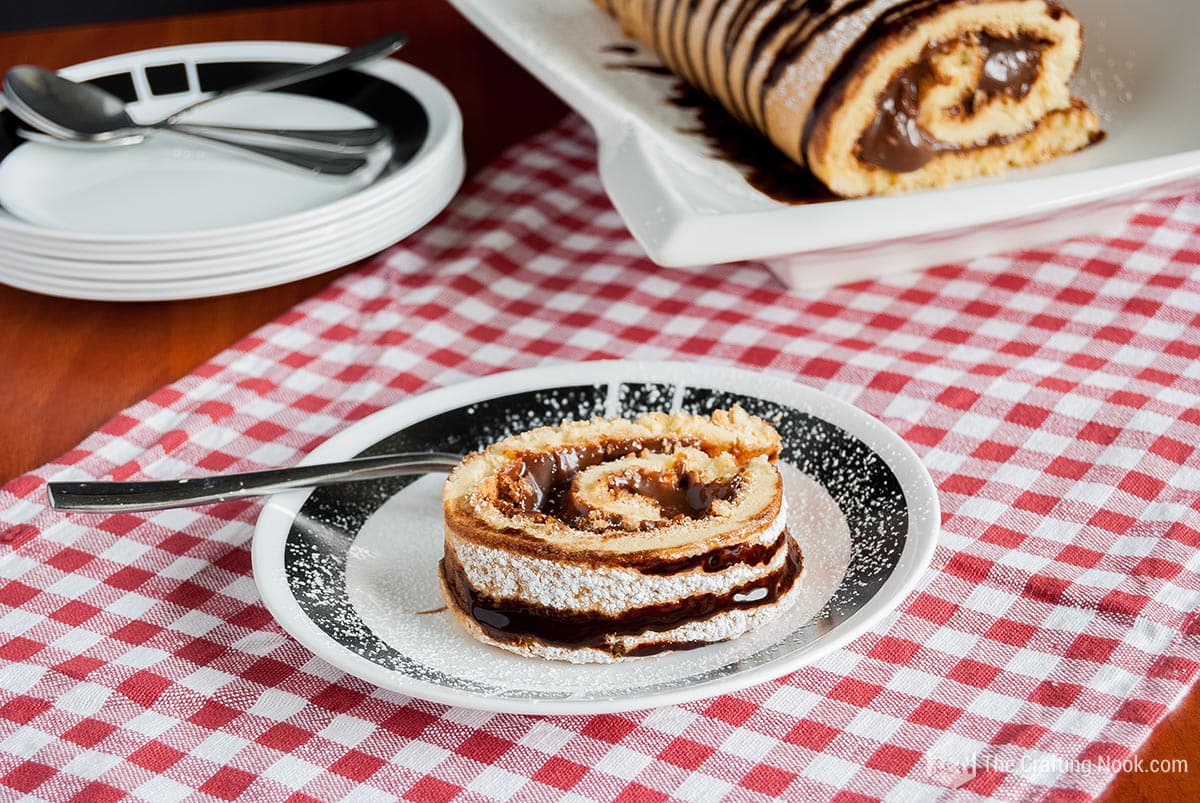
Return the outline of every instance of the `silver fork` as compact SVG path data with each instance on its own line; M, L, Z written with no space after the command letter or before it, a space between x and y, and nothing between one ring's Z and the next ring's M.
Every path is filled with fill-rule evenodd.
M387 477L440 472L448 472L461 461L462 455L434 452L396 454L359 458L341 462L184 479L124 482L88 481L49 483L47 488L51 507L60 510L95 512L135 512L207 504L231 499L270 494L289 490Z

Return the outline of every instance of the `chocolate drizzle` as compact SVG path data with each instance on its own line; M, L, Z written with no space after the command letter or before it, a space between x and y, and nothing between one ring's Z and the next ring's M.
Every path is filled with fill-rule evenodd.
M676 78L669 90L668 102L675 107L692 110L695 114L696 126L681 131L703 137L712 154L738 167L748 184L772 199L782 203L800 205L828 202L838 200L810 171L794 162L774 146L764 135L735 118L715 100L686 82ZM658 76L673 77L671 70L661 65L642 62L607 63L606 68L636 71Z
M616 615L558 610L532 605L516 600L497 600L482 594L472 587L456 560L444 558L438 565L444 584L458 608L471 616L489 637L500 642L519 645L531 641L562 647L603 649L617 655L626 654L608 644L608 636L667 631L689 622L705 620L729 610L754 608L775 603L792 588L803 566L801 551L791 538L785 538L789 548L783 566L766 576L734 588L723 594L701 594L666 603L635 608ZM699 642L659 643L644 645L627 654L645 655L668 649L685 649L704 645Z
M750 48L748 63L752 65L758 61L763 51L778 37L784 37L780 51L770 64L759 93L758 102L749 112L754 124L759 127L764 126L763 110L767 93L777 84L787 64L791 63L808 44L824 22L837 17L828 13L834 0L785 0L779 10L762 25ZM743 93L748 99L750 94L749 83L753 70L746 69L743 80Z
M837 2L837 0L811 0L802 4L808 16L801 25L797 26L780 48L769 68L763 84L760 100L760 105L767 93L778 84L788 66L795 62L817 37L825 34L838 20L858 12L865 6L869 4L870 0L851 0L847 2Z

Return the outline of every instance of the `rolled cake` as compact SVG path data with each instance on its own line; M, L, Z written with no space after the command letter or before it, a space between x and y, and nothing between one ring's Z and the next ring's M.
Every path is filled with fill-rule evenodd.
M731 639L776 617L796 601L802 569L801 551L786 529L786 505L777 460L780 438L770 425L736 407L707 416L654 413L633 420L600 418L529 430L465 457L444 485L445 549L439 572L448 608L467 631L484 642L525 655L576 662L607 662Z
M965 178L999 173L1010 167L1033 165L1079 149L1101 137L1098 118L1068 88L1083 49L1080 22L1053 0L596 0L633 36L651 47L675 73L721 103L728 111L769 138L783 153L812 172L835 193L849 197L942 186Z

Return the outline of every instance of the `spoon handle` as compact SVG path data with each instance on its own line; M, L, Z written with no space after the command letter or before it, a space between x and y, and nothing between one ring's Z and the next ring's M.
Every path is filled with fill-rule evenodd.
M364 156L351 153L330 152L308 148L302 149L283 147L275 147L207 134L200 131L178 126L153 127L149 130L197 139L231 150L243 152L247 156L269 163L289 165L307 172L338 176L350 175L366 166L367 160Z
M388 139L390 135L388 129L382 126L368 126L360 128L330 129L293 129L261 128L193 122L187 123L171 123L172 128L185 128L223 136L234 135L260 139L264 142L277 141L284 146L306 145L335 148L342 152L353 150L366 151Z
M174 122L179 115L196 107L233 94L252 91L263 92L269 91L336 72L364 61L389 55L402 47L408 41L405 33L390 33L348 51L339 56L329 60L291 70L286 70L214 93L175 111L161 122Z
M85 481L81 482L52 482L47 485L51 507L60 510L95 512L136 512L205 504L237 498L270 494L300 488L387 477L450 471L461 459L460 455L431 452L383 455L339 462L179 480L124 482Z

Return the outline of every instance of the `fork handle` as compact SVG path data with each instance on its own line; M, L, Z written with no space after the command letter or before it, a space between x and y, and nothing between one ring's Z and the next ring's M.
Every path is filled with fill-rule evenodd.
M285 165L310 173L338 176L349 176L364 168L368 163L366 158L361 155L324 152L316 150L274 147L218 136L184 126L154 126L143 129L158 132L165 132L172 136L180 136L204 141L228 150L241 153L248 158L267 164Z
M461 455L428 452L384 455L331 463L187 479L125 482L84 481L80 482L52 482L47 485L50 503L54 509L93 512L137 512L205 504L243 497L271 494L288 490L386 477L449 471L461 461Z
M358 128L334 129L295 129L261 128L203 123L191 123L177 122L168 125L174 130L181 129L229 138L243 137L266 145L287 148L307 148L338 153L364 153L386 141L390 137L388 129L382 126L370 126Z

